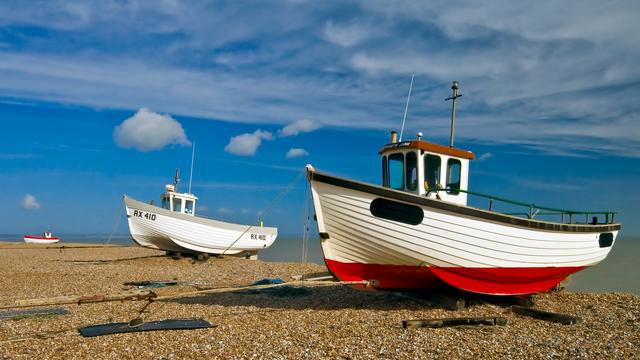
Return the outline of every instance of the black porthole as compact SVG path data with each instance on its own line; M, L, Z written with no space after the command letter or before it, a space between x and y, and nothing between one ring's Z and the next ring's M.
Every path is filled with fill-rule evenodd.
M612 245L614 238L612 233L601 233L599 236L599 244L600 248L610 247Z
M375 198L370 205L370 211L374 216L407 224L413 225L417 225L422 222L424 215L422 208L416 206L381 198Z

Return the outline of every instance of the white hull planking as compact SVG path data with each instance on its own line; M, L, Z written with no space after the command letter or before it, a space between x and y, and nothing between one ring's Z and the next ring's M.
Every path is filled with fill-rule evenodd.
M272 245L277 236L277 228L235 224L177 213L138 201L125 196L126 211L132 239L141 246L168 251L184 252L188 253L237 254L244 252L254 252L267 248ZM137 216L140 212L143 216ZM145 214L150 214L146 218Z
M466 216L420 205L424 212L423 222L415 226L372 216L370 209L371 201L382 196L319 182L312 180L312 194L318 222L319 231L328 233L330 238L322 241L322 248L326 259L347 263L455 267L486 268L557 267L588 266L595 265L606 257L612 247L599 248L599 233L546 231L514 226ZM618 234L614 231L614 239Z

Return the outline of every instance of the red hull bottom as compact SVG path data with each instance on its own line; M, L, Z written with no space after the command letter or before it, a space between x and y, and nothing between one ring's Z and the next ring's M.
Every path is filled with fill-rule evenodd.
M353 263L346 263L325 259L328 268L339 280L348 281L377 280L377 284L373 287L380 289L394 289L399 290L432 289L445 284L466 291L485 294L500 295L516 295L536 293L552 289L569 275L585 268L581 266L577 267L541 267L503 268L477 268L389 265Z

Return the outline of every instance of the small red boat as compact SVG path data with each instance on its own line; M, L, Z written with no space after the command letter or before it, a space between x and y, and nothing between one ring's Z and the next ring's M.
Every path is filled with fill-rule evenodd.
M51 232L47 232L49 231L43 233L43 235L24 235L24 239L25 243L44 244L51 244L56 243L60 240L58 237L54 237Z

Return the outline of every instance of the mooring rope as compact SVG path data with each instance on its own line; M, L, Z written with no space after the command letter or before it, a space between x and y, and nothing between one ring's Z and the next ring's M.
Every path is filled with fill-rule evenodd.
M274 205L284 197L287 193L293 189L304 173L305 175L306 170L302 172L292 181L279 193L276 196L267 206L260 216L259 219L262 225L262 221L265 215L272 209ZM225 255L227 251L241 239L251 228L255 227L255 225L249 225L246 230L231 243L220 255Z
M308 183L305 187L304 204L304 218L303 222L304 228L303 228L302 251L302 263L306 264L308 260L308 251L309 229L310 218L309 199L309 189L310 185Z
M121 206L119 207L115 222L112 228L112 230L106 242L104 243L105 245L110 244L111 241L113 236L119 225L120 220L122 216L122 211L125 207L124 199L122 199L121 204Z

